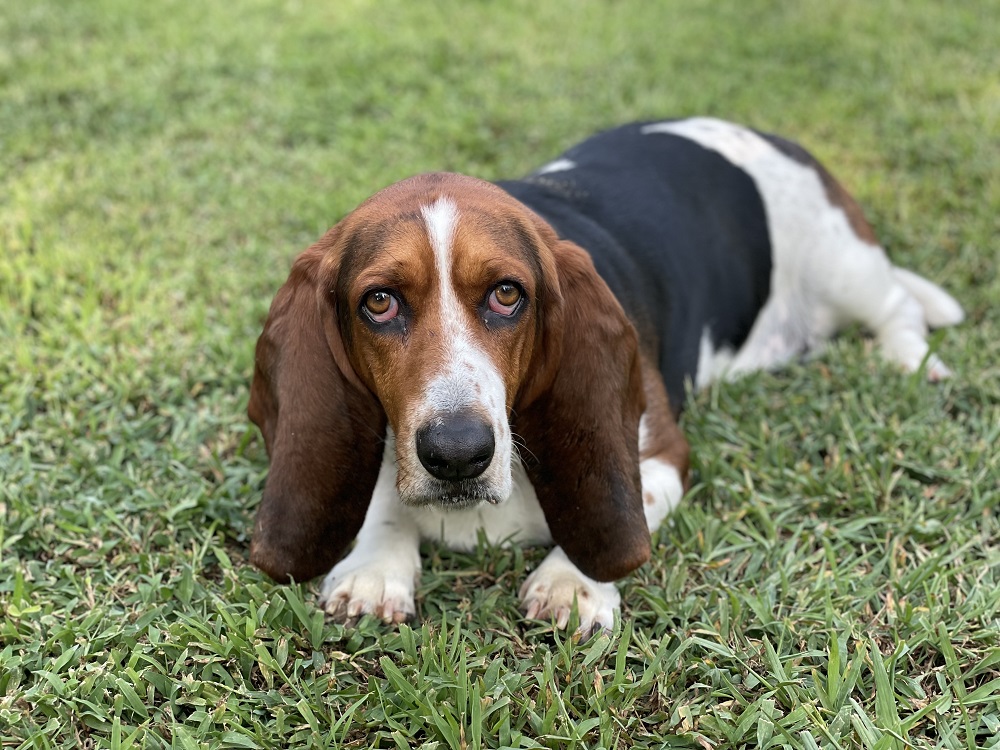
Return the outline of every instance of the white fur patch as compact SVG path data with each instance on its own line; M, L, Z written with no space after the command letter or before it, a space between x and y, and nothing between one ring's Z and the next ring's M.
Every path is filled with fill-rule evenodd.
M458 218L458 209L454 201L444 198L440 198L431 205L422 207L421 212L425 222L430 242L435 255L436 264L439 270L450 268L452 242Z
M647 458L640 463L640 470L645 516L650 533L655 531L669 514L678 506L683 495L683 484L676 467L668 463L655 458Z
M700 390L717 380L723 378L732 366L734 355L732 348L724 346L716 349L713 342L710 329L706 327L703 332L699 347L699 355L695 383L695 387Z
M545 165L536 171L534 175L541 175L574 169L577 165L571 160L564 158L560 158Z
M411 515L420 533L422 539L440 542L453 549L468 551L476 548L481 530L490 544L551 544L552 540L550 531L534 490L520 462L515 460L512 467L513 484L509 497L498 505L483 503L473 508L455 509L444 509L429 505L411 509Z

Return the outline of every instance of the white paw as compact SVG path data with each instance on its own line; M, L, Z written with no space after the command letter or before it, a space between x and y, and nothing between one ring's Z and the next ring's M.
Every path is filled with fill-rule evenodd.
M936 354L928 353L929 348L927 343L921 338L914 336L900 338L883 345L883 356L895 362L909 373L917 372L922 366L927 380L931 382L937 382L951 377L953 373L950 368L946 366Z
M579 618L578 634L588 635L599 630L611 631L620 603L620 595L614 583L597 582L585 576L566 556L559 547L553 549L539 567L525 581L520 590L521 608L528 619L554 619L557 628L563 629L567 628L575 600Z
M886 322L877 330L877 336L882 348L882 355L890 361L895 362L908 372L917 372L923 365L926 378L933 383L950 377L953 373L934 353L930 353L930 348L926 338L927 326L924 315L924 309L915 297L909 296L899 301ZM962 309L945 293L930 285L953 304L960 314ZM939 311L942 315L948 311ZM920 279L922 283L930 283Z
M414 597L415 571L412 566L398 565L398 560L371 560L353 561L349 555L329 572L324 581L320 596L321 607L332 617L340 622L351 623L364 614L374 614L385 622L398 624L411 618L415 613Z
M926 366L926 377L931 382L937 382L951 377L953 373L950 368L945 365L936 355L931 355L928 359Z

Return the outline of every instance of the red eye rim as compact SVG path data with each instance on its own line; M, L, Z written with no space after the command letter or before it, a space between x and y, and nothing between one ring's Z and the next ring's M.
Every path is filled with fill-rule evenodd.
M489 296L487 302L489 309L496 314L507 317L512 316L516 311L523 297L523 293L518 285L508 282L501 282L494 287ZM505 300L510 300L510 302L505 304Z
M363 304L366 313L375 323L385 323L395 318L399 312L399 303L396 297L392 294L384 290L376 290L366 295Z

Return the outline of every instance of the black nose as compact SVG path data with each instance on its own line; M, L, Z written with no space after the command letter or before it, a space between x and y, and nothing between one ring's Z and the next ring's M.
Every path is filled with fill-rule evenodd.
M436 418L430 423L418 429L416 433L416 450L421 463L430 474L439 479L452 481L477 477L485 471L492 459L495 447L495 441L492 428L479 417L467 412L457 412L441 418Z

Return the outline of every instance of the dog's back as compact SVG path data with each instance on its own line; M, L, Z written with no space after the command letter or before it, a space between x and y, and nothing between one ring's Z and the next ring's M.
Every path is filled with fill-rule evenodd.
M878 335L886 357L913 371L927 358L926 327L954 324L962 319L961 307L939 287L906 270L892 267L853 198L808 152L790 141L709 117L625 125L589 138L523 180L498 183L552 224L560 234L589 250L597 268L637 327L643 347L658 364L675 409L682 405L686 378L701 387L717 377L773 367L817 349L839 328L857 321ZM946 376L948 369L931 354L926 365L931 380Z
M596 267L634 322L644 348L659 366L673 404L683 403L684 379L697 373L703 333L708 331L715 346L737 350L744 342L771 289L772 254L763 204L751 176L721 156L684 137L673 135L648 136L642 123L626 125L590 138L522 181L502 182L501 186L551 223L560 234L589 250Z

